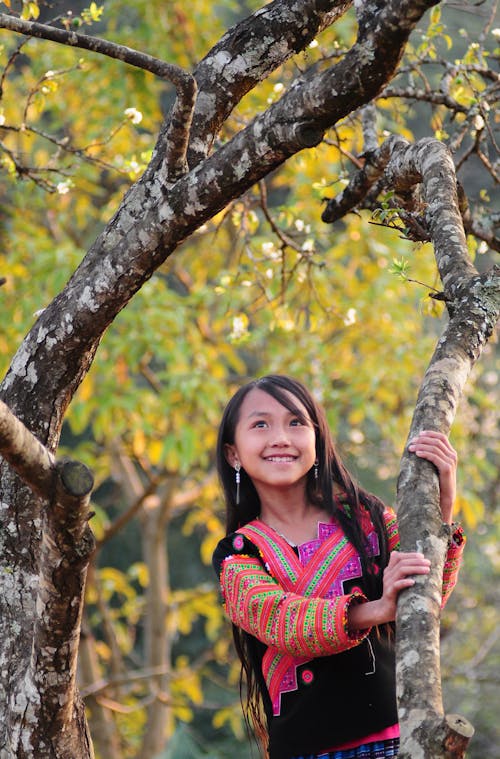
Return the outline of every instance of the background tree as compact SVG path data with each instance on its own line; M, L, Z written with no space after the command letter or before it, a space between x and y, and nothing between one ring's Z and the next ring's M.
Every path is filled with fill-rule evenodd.
M66 406L85 375L70 412L65 444L96 471L97 550L90 578L81 658L81 678L98 752L103 756L154 756L172 732L175 720L189 720L193 707L215 694L215 725L235 724L234 712L216 687L227 652L214 584L194 565L189 588L179 588L174 568L189 548L177 555L168 578L164 541L203 527L202 553L206 561L222 526L213 511L215 492L211 473L214 430L230 385L262 370L285 369L308 378L328 402L338 436L365 476L387 478L409 424L414 397L432 342L413 313L424 289L408 289L408 244L381 228L361 229L357 217L346 217L334 234L318 223L319 203L334 178L344 183L350 166L366 164L364 190L354 195L355 206L371 208L383 192L376 223L401 229L407 239L430 234L420 206L406 193L391 194L395 181L378 168L378 185L371 182L383 128L411 137L405 124L420 101L433 111L430 132L451 146L459 170L472 182L473 211L464 214L470 251L487 271L488 248L499 249L485 182L476 172L465 174L467 157L493 174L494 126L498 81L486 57L495 6L491 5L470 45L464 32L461 63L435 9L423 35L414 41L391 89L380 90L392 76L409 33L429 3L381 4L367 3L358 20L350 3L304 4L295 18L288 3L276 2L246 21L235 6L214 19L212 8L196 3L191 17L185 8L108 4L105 36L123 42L147 32L146 50L162 50L169 31L169 58L194 71L199 92L189 133L188 172L183 178L183 137L169 115L174 95L159 79L116 62L40 42L18 43L9 36L4 55L3 134L4 168L30 183L30 201L26 209L26 183L8 188L7 229L11 245L5 263L6 357L32 323L32 313L46 308L20 347L3 384L3 398L52 452L56 449ZM51 695L43 691L45 671L33 653L33 629L41 609L34 604L40 576L40 512L51 525L51 511L33 500L6 469L4 485L6 561L3 620L19 619L19 628L4 637L5 755L69 755L49 732L43 716L72 684L75 672L63 656L53 664L58 686ZM491 381L486 370L465 405L464 426L487 444L485 457L467 464L478 479L492 483ZM65 35L101 21L101 9L93 5L51 24ZM411 276L440 289L430 254L423 248ZM143 57L134 60L189 86L190 77ZM119 546L113 569L105 564L119 527L129 524L129 538ZM92 370L86 374L104 329L135 292L136 296L105 337ZM379 123L374 133L372 114L355 109L376 97ZM154 151L154 124L161 120L160 103L168 115ZM479 515L469 491L461 502L470 519ZM87 741L85 729L76 721L69 740ZM204 645L193 641L197 620L204 620ZM18 192L24 196L23 216L10 212ZM494 641L493 619L484 629L484 649ZM64 283L89 245L90 250L66 288ZM407 344L417 338L426 351L408 353ZM22 6L25 20L39 11L33 2ZM391 52L383 61L372 54L377 45ZM125 87L115 89L117 69L125 76ZM161 263L181 243L183 254ZM48 30L24 26L25 30L49 36ZM142 553L131 525L141 533ZM239 23L217 42L231 22ZM314 150L293 154L318 141ZM42 197L36 188L56 191ZM424 308L439 309L439 299Z

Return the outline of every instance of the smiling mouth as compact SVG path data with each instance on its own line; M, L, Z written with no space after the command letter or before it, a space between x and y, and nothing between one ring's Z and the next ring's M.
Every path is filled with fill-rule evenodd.
M295 461L297 457L287 456L272 456L270 457L266 457L266 461L277 463L290 463Z

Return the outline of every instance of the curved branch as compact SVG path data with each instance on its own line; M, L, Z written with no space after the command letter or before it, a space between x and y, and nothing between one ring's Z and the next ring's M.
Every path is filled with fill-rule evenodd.
M187 168L186 155L197 90L196 82L193 76L178 66L166 62L123 45L86 35L20 19L6 14L0 14L0 27L28 36L51 41L61 44L94 52L126 63L154 74L173 83L176 89L177 96L166 133L164 151L161 158L161 170L165 181L173 181L184 173Z
M341 17L352 4L352 0L273 0L265 6L230 29L199 63L194 72L200 95L197 101L193 118L192 137L188 157L190 168L194 167L209 154L216 136L227 118L244 95L295 54L303 50L322 31ZM161 137L157 148L161 155L163 141Z
M425 227L429 230L451 320L437 346L422 383L412 421L409 439L425 428L449 432L466 380L496 324L500 310L500 267L479 275L469 257L460 208L454 164L450 153L444 144L435 139L423 139L412 145L401 137L391 136L373 153L367 155L365 167L355 174L346 190L330 201L322 217L324 221L332 222L362 202L377 181L404 194L412 193L421 184ZM431 576L400 595L398 600L397 673L402 742L400 752L403 759L417 759L441 754L433 752L438 745L453 747L455 757L462 756L471 734L468 722L443 718L439 654L439 617L444 559L449 531L441 522L437 476L433 466L404 450L398 484L398 517L403 551L422 549L431 560ZM419 629L416 646L414 637L405 632Z
M454 166L450 153L444 145L435 139L422 140L412 145L401 139L386 140L385 151L393 148L384 173L392 187L407 189L421 182L425 204L425 217L434 247L436 260L450 314L450 319L433 355L420 389L409 435L410 440L422 429L436 429L448 434L469 373L494 329L500 311L500 268L496 267L480 276L469 258L459 206ZM449 530L441 521L437 473L433 466L404 450L398 484L397 508L402 551L421 549L431 560L431 573L424 583L420 582L399 596L397 618L397 659L398 697L402 728L401 759L420 759L431 754L437 745L466 747L471 733L461 731L462 722L452 724L443 719L439 654L439 617L443 567ZM404 633L417 627L419 631L416 641Z

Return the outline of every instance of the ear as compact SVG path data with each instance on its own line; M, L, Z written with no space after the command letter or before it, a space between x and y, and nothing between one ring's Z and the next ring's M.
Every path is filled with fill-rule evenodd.
M224 451L225 457L230 466L234 468L237 463L239 463L239 458L237 454L235 446L231 444L225 444Z

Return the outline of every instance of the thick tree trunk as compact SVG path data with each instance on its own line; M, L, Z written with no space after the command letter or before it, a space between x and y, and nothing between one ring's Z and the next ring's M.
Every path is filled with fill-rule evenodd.
M85 580L89 557L93 549L93 540L88 524L88 505L93 479L87 468L76 462L58 462L14 416L5 404L0 403L0 451L5 460L30 485L31 497L10 472L4 475L12 481L12 491L24 489L25 503L32 507L36 504L35 532L37 555L31 571L18 560L2 570L2 604L11 613L0 616L0 639L5 643L0 662L2 673L2 700L7 709L0 755L4 759L12 757L93 757L92 745L86 722L83 704L76 691L77 657ZM31 537L26 524L20 520L9 522L8 534L3 537L7 559L16 551L23 556Z

